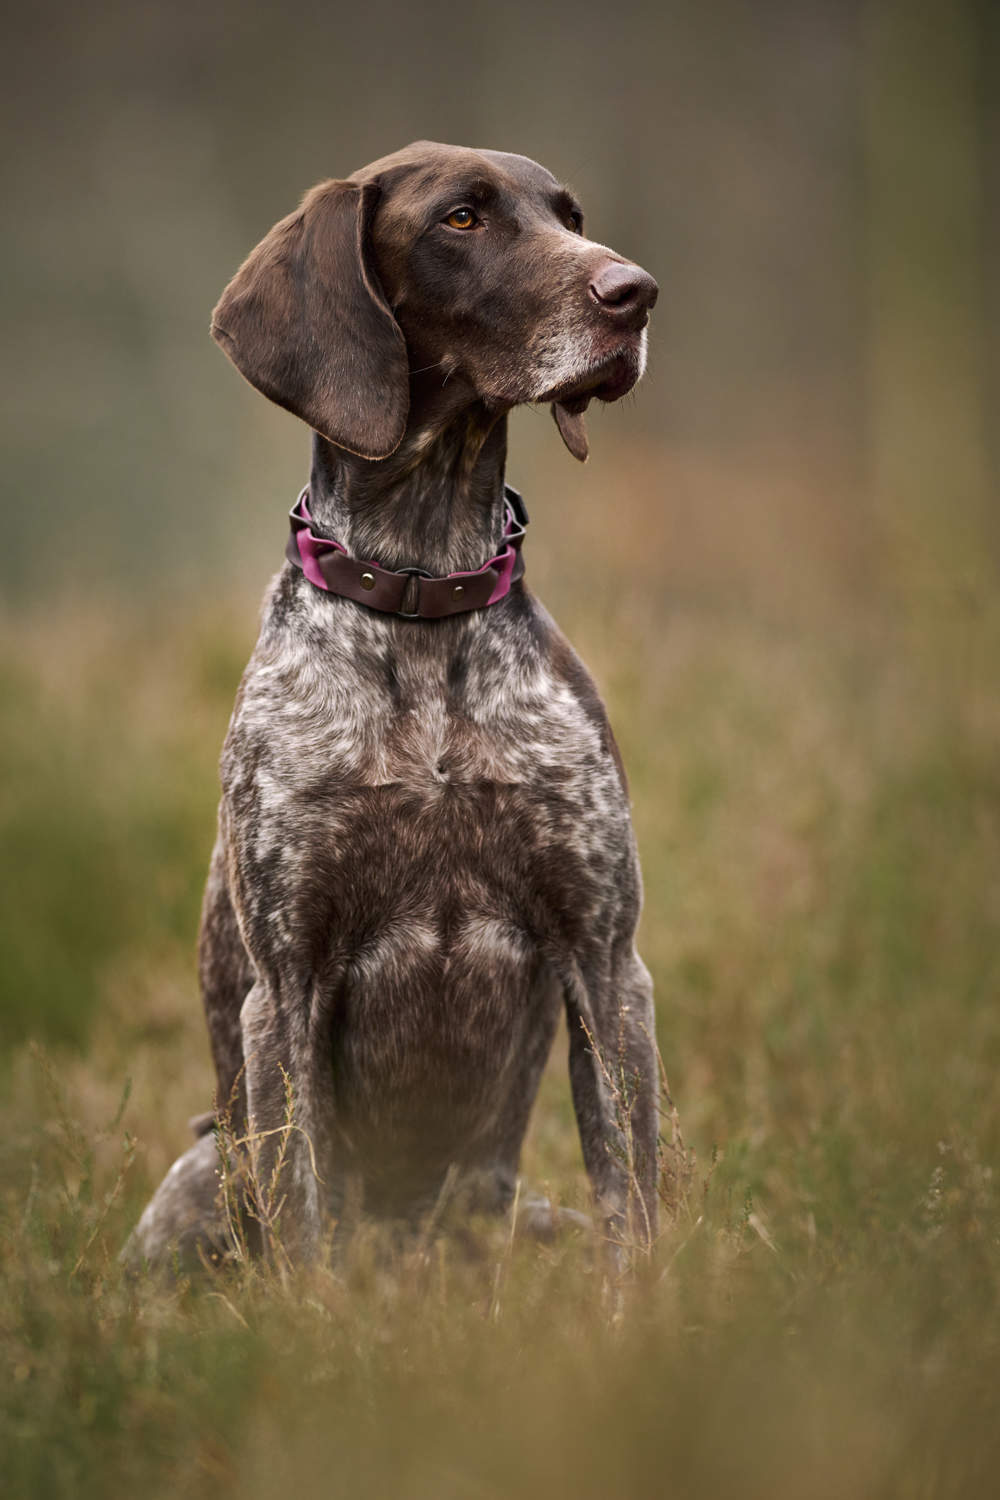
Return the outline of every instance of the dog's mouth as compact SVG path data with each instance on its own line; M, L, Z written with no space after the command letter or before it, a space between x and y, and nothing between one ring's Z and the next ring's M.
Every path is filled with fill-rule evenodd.
M538 399L542 402L554 402L572 415L582 414L593 399L608 403L619 400L635 386L643 371L642 345L637 342L620 344L610 355L604 356L582 375L553 389Z

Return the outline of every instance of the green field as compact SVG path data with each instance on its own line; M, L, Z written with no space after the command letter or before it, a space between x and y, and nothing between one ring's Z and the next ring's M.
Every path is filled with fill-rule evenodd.
M4 34L5 231L0 248L6 391L0 406L0 1491L5 1500L982 1500L1000 1493L1000 12L986 0L667 4L496 5L44 0L12 9ZM510 474L532 513L526 574L597 675L628 766L647 892L640 945L656 982L659 1040L677 1116L665 1121L663 1237L617 1288L583 1237L543 1246L511 1240L506 1226L392 1246L365 1225L342 1261L285 1276L240 1264L201 1284L127 1283L116 1258L142 1207L211 1101L211 1073L193 963L201 890L214 832L217 758L268 571L280 561L288 509L309 471L306 430L246 387L209 344L208 313L241 259L308 186L421 137L524 151L575 185L592 235L651 270L662 288L650 329L650 368L633 399L588 411L593 457L582 470L563 452L547 411L513 415ZM537 1105L522 1166L524 1186L575 1208L588 1205L560 1038Z
M364 1232L345 1263L281 1278L240 1266L208 1285L127 1285L115 1257L146 1196L187 1140L185 1118L209 1103L210 1073L192 967L200 888L213 830L216 755L254 626L251 593L211 613L160 605L142 618L112 604L63 606L5 621L2 758L4 1025L0 1426L5 1494L66 1497L318 1495L432 1497L570 1496L975 1497L994 1493L1000 1458L996 1405L1000 1363L1000 1005L1000 633L995 595L983 591L973 609L950 589L867 590L848 567L790 579L778 546L715 589L657 575L667 548L651 504L628 525L624 498L608 600L573 598L587 559L588 529L541 519L535 574L602 683L629 767L647 890L642 945L658 988L660 1042L689 1156L666 1150L664 1235L616 1297L586 1241L513 1245L502 1226L473 1253L450 1238L393 1250ZM576 1206L587 1199L560 1045L545 1081L523 1166L525 1183ZM719 574L723 532L705 542Z

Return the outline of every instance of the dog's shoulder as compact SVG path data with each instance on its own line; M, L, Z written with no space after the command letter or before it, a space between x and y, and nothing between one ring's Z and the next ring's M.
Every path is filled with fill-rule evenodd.
M601 694L590 672L570 642L540 601L532 599L534 619L533 629L546 659L552 678L568 692L599 738L602 749L612 760L624 794L628 796L628 784L624 765Z

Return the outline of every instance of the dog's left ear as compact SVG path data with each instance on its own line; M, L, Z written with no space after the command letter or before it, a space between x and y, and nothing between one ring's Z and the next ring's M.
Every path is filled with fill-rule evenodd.
M327 181L308 192L299 210L278 223L248 257L225 290L212 316L211 334L247 380L271 400L294 413L332 443L366 459L384 459L398 447L406 427L410 401L406 343L369 263L371 226L379 193L378 184Z

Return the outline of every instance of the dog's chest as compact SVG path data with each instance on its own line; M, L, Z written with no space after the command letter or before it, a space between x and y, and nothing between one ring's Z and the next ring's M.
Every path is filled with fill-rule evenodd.
M265 632L246 674L223 757L223 783L231 833L247 894L289 916L337 901L341 929L346 911L379 913L412 912L437 924L451 906L526 923L525 906L588 909L604 905L615 876L612 852L629 843L627 804L601 726L529 631L501 628L472 615L461 629L411 631L352 607L340 612L339 631L322 636L304 627Z
M250 774L265 803L298 804L332 786L347 791L395 786L433 803L448 786L492 785L552 789L592 802L606 773L615 781L600 726L537 645L516 630L491 630L480 614L469 617L461 631L413 630L350 605L339 613L339 629L323 638L301 627L264 635L248 669L231 726L227 762L235 782Z

